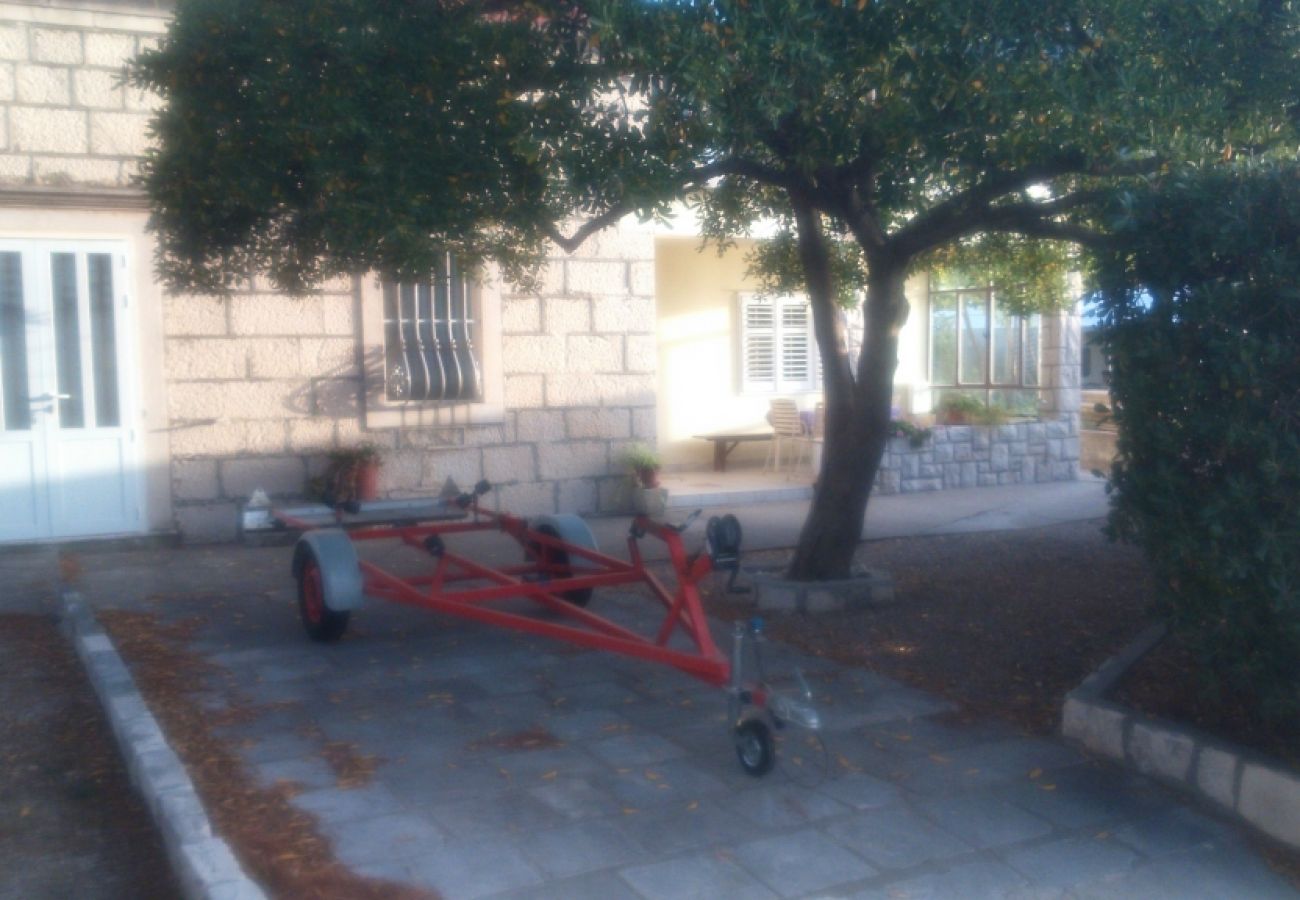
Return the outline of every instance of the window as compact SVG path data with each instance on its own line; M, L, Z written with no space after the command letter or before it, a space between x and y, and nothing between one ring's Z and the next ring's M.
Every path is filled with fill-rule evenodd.
M503 380L500 351L500 296L494 269L470 279L448 255L443 265L425 280L396 282L369 275L360 281L360 295L364 365L365 422L367 428L410 427L500 423L503 419Z
M744 393L786 393L815 390L818 380L813 338L810 306L804 298L741 295L741 386Z
M933 291L930 295L930 329L929 356L930 382L941 394L945 388L980 396L988 403L1026 412L1036 412L1041 324L1040 315L1017 316L999 306L995 290L988 288Z
M383 287L384 367L385 397L392 402L439 403L473 402L481 398L482 380L475 342L475 319L471 301L472 293L449 254L443 266L426 281L415 283L384 282Z

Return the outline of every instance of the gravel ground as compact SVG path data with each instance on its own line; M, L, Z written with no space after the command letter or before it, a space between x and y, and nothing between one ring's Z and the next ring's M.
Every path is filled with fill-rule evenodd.
M993 717L1009 720L1028 731L1047 734L1056 728L1063 697L1100 663L1123 647L1148 623L1149 574L1144 560L1135 548L1109 543L1096 520L1025 530L883 540L864 543L858 554L860 564L892 574L898 602L879 609L812 616L766 615L772 635L821 656L865 667L938 693L958 703L968 718ZM715 584L710 608L724 616L753 614L742 598L719 593ZM747 555L747 566L777 567L789 557L785 550Z
M78 661L49 614L0 614L0 796L0 899L77 898L81 900L139 897L161 900L179 896L159 837L141 801L133 791L97 701Z

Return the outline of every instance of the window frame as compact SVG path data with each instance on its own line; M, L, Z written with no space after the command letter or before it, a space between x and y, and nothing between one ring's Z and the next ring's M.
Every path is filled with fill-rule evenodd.
M385 279L373 272L358 278L357 290L361 331L361 359L363 378L363 424L366 429L409 428L501 424L505 421L501 328L501 279L497 266L488 266L477 278L465 280L475 324L472 336L482 387L479 398L473 401L413 400L393 400L387 394L384 295Z
M1009 391L1018 390L1039 392L1042 388L1042 356L1041 352L1042 326L1041 314L1016 315L1016 346L1018 378L1014 381L995 381L994 354L997 289L992 285L954 288L932 289L928 292L926 328L926 377L931 389L982 393L987 401L994 391ZM982 295L986 330L983 348L984 379L980 381L963 381L963 314L966 298L971 295ZM935 298L940 295L956 295L953 372L955 376L951 382L935 382L935 337L934 320ZM1031 320L1035 316L1039 317L1038 333L1040 346L1035 358L1035 373L1033 382L1026 381L1027 367L1027 346Z
M820 355L814 330L811 305L807 298L799 295L766 295L754 293L739 293L737 307L738 335L737 348L737 375L740 394L748 396L775 396L792 394L815 393L821 389ZM772 378L770 382L755 381L749 374L749 341L751 333L747 313L751 304L772 306ZM807 364L808 377L799 381L790 381L784 378L784 337L786 330L784 310L793 306L801 306L804 312Z

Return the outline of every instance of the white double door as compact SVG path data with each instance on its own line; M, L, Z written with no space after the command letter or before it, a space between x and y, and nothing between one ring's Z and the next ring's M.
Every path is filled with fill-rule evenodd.
M126 273L127 245L108 241L0 241L0 542L139 532L142 528L139 466Z

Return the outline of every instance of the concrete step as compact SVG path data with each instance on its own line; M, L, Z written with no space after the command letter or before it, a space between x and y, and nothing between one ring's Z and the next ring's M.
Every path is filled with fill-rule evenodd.
M667 507L671 509L748 505L779 502L791 502L811 499L813 490L806 472L787 479L786 474L749 470L721 473L705 472L675 473L665 476L661 482L668 491Z

